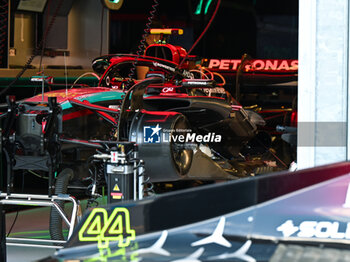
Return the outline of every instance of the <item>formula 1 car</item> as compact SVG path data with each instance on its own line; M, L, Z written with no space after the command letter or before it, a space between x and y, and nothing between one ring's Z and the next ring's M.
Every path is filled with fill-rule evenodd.
M262 158L250 160L250 158L263 155L269 148L270 136L258 132L258 126L264 124L264 120L253 111L246 111L231 98L225 97L226 93L217 91L224 88L217 86L215 79L204 77L195 78L196 71L189 70L189 63L181 64L180 59L186 55L180 47L163 44L148 47L158 52L172 54L171 60L150 56L124 55L111 55L98 58L93 61L93 67L96 72L102 73L98 87L68 88L45 93L17 102L14 97L9 97L0 117L2 130L0 141L5 162L2 178L7 184L1 197L8 198L15 191L19 192L20 181L14 179L20 174L32 174L38 177L48 179L48 194L50 205L57 209L51 216L50 231L52 239L63 239L61 227L62 221L56 217L62 214L64 196L67 192L80 197L89 197L88 206L93 205L107 187L107 198L109 203L128 200L140 199L147 195L215 181L230 180L253 175L255 169L266 165ZM139 80L130 76L130 71L141 66L149 69L145 79ZM27 200L29 205L34 196Z
M233 163L243 161L245 156L266 150L269 145L269 138L259 133L260 145L254 140L258 133L257 126L264 125L264 120L256 113L245 110L232 99L228 100L223 88L212 79L202 77L195 79L196 70L189 70L189 61L179 65L181 60L187 55L183 48L167 44L155 44L148 47L145 56L127 55L111 55L98 58L93 61L93 67L95 71L102 74L98 87L84 88L73 88L49 92L24 100L19 103L10 98L4 112L1 116L3 129L2 139L3 149L8 159L17 159L15 164L8 160L8 165L18 169L36 170L33 158L25 159L21 156L47 155L49 151L50 168L42 168L38 170L48 170L53 173L66 167L73 168L75 178L86 177L86 161L92 154L90 148L96 149L96 145L90 141L128 141L138 144L139 157L145 162L146 173L151 182L173 181L187 179L231 179L250 174L250 171L236 170ZM129 76L136 62L138 66L148 67L149 71L145 80L139 81ZM221 90L220 96L208 95L212 90ZM39 160L38 166L46 166L45 161ZM156 54L162 54L162 59Z
M112 56L110 60L110 65L101 78L99 87L91 88L77 88L47 92L18 103L10 99L6 113L0 116L3 120L3 148L10 159L19 157L14 167L19 168L20 150L23 155L37 155L46 146L55 160L52 166L57 169L61 165L77 169L77 163L86 160L83 148L91 146L87 141L85 145L83 140L131 141L138 144L140 158L144 160L146 171L152 182L180 180L186 178L223 178L227 179L236 177L235 171L225 172L213 159L241 159L240 153L257 134L256 126L261 120L258 116L246 112L241 106L228 104L223 98L207 96L202 90L216 87L212 80L192 79L185 78L184 72L177 71L175 63L151 57L139 57L138 65L148 66L152 70L146 79L135 84L124 94L123 85L127 82L120 73L133 63L135 56ZM205 157L208 166L212 170L198 169L196 162L201 154L199 149L208 150L212 159ZM32 165L28 169L35 169L32 158L28 158ZM173 83L167 80L175 75ZM200 95L191 93L200 92L196 89L201 89Z

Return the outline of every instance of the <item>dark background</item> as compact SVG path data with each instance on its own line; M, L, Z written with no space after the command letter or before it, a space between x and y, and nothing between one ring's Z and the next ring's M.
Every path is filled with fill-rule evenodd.
M192 53L206 58L240 58L245 52L255 58L287 58L292 59L298 57L298 0L285 1L275 0L222 0L218 12L209 29ZM135 52L140 41L154 2L153 0L125 0L120 10L111 12L110 21L110 53L116 53ZM198 15L195 14L196 8L201 0L158 0L159 4L156 14L156 20L160 20L165 27L176 27L185 29L184 36L173 39L173 43L182 45L188 50L203 30L210 19L217 4L217 0L212 0L207 14L202 13ZM204 7L210 0L203 0Z

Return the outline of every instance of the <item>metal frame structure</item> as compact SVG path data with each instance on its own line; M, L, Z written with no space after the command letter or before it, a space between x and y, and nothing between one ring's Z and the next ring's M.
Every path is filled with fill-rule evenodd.
M63 220L69 228L68 235L68 240L73 232L75 224L77 217L78 207L78 203L74 197L67 195L52 195L51 197L46 195L22 194L13 194L9 195L6 193L0 193L0 204L5 205L31 205L53 207L58 211ZM37 239L29 238L12 238L6 237L6 245L19 246L37 247L56 248L54 249L62 248L66 241L56 240ZM56 200L70 201L73 205L72 213L70 219L68 217L64 210L54 201L58 201ZM58 244L56 245L48 245L50 244ZM26 243L19 243L21 242L28 242Z

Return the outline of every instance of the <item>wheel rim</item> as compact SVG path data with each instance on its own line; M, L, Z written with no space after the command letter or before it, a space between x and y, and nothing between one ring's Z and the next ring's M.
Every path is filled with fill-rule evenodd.
M189 149L186 149L182 148L182 143L171 142L171 150L172 156L174 163L175 166L180 175L183 176L187 174L191 166L192 162L193 154L193 150ZM185 117L181 116L183 117L177 119L175 123L173 128L174 130L183 129L190 129L189 124ZM182 135L186 135L186 132L176 132L176 131L171 134Z

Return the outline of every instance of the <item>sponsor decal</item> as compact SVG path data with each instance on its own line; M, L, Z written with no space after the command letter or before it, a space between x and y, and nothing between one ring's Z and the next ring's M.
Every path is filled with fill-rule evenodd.
M177 69L170 66L156 62L153 62L153 66L157 67L162 68L171 72L175 72L176 70ZM181 70L181 72L185 78L194 78L194 75L190 72L186 70Z
M165 69L172 72L175 72L175 68L172 67L167 65L162 64L157 62L153 62L153 65L156 67L164 68Z
M202 91L209 95L210 97L211 95L212 94L226 94L226 92L224 88L221 88L217 87L215 88L202 88Z
M346 239L350 239L350 223L341 224L337 221L303 221L298 225L294 224L293 220L288 220L275 229L282 233L283 237L287 237L294 236L308 238L317 238Z
M88 241L93 242L97 242L99 249L108 248L110 241L118 241L118 247L125 247L129 246L131 241L135 240L135 230L130 228L130 217L128 209L120 207L114 209L110 216L105 208L97 208L93 209L81 228L78 233L79 241L84 242Z
M162 89L162 93L175 93L176 91L174 87L165 87Z
M200 86L200 85L207 86L208 84L209 83L202 81L204 82L198 81L187 81L186 83L187 85Z
M254 60L250 60L248 64L244 68L245 71L262 71L266 70L281 71L293 71L298 70L298 60L286 59L258 59ZM209 63L208 68L213 69L226 70L233 71L237 71L238 68L242 60L236 59L210 59Z
M144 142L147 143L176 142L174 143L206 143L211 142L220 143L222 139L222 136L213 132L207 133L209 134L204 135L193 133L188 129L162 129L158 124L155 126L144 126Z
M147 143L159 143L161 142L160 137L160 132L162 128L159 127L159 124L155 125L157 126L144 126L144 142Z

